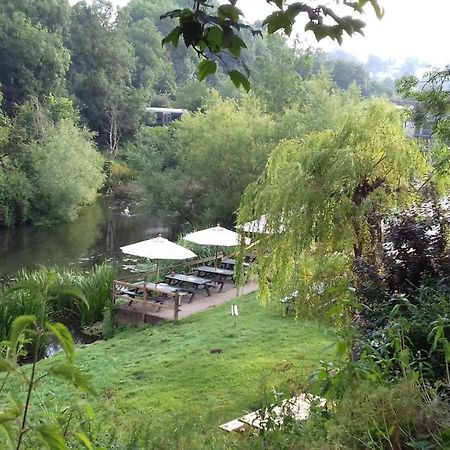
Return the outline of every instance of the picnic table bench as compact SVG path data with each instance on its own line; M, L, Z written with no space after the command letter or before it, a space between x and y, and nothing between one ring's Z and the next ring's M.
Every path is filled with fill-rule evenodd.
M209 287L212 287L211 283L213 283L211 279L191 275L179 274L168 274L164 276L168 282L169 286L178 285L176 284L183 285L187 284L192 286L196 289L200 289L202 287L206 292L209 297L210 295ZM189 303L195 295L195 290L189 299Z
M221 292L225 281L228 279L234 281L234 271L221 268L216 268L208 266L200 266L195 269L200 277L205 276L211 277L213 281L217 282L220 286L219 292Z

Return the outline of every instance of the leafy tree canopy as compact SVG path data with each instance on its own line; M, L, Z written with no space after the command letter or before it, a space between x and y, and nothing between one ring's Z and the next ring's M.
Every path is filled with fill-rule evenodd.
M419 79L414 75L408 75L397 81L398 92L408 99L412 99L417 102L412 111L413 118L417 125L431 127L436 136L448 143L450 142L450 68L434 70L425 75L423 79Z
M381 218L392 208L410 204L418 197L417 188L421 180L425 180L431 168L415 143L404 136L403 121L397 110L387 103L379 101L363 102L350 110L335 129L312 134L303 141L292 140L281 143L271 155L266 170L261 178L247 188L239 213L239 224L267 215L269 230L283 230L272 233L260 241L257 260L262 297L269 298L269 284L272 295L285 295L296 288L295 284L303 270L301 254L330 254L336 251L353 258L365 257L376 259L380 249Z
M7 2L6 6L0 9L0 81L4 95L4 102L7 112L10 114L15 104L23 102L27 97L34 96L42 97L50 92L58 94L64 92L65 84L65 75L69 65L70 55L63 42L63 37L56 25L51 23L50 16L44 14L45 8L41 9L33 4L42 2ZM47 1L41 3L47 6Z
M131 166L140 174L140 181L153 201L156 208L179 214L186 221L197 226L220 223L232 226L236 210L239 205L241 195L248 184L256 179L263 169L269 154L275 143L275 124L271 117L262 113L256 100L248 99L241 105L231 100L223 101L217 98L209 104L207 111L184 116L177 124L173 132L166 129L143 130L135 145L131 145L129 157Z
M44 139L29 145L28 149L33 170L33 184L38 195L33 203L34 214L42 220L68 221L76 217L80 206L92 203L96 196L98 190L102 185L104 178L102 173L103 165L103 159L92 144L91 138L86 132L75 127L70 120L63 120L57 125L46 129Z
M342 123L342 117L349 113L347 112L362 100L360 91L356 85L352 85L349 90L345 91L338 88L326 72L321 72L315 77L302 82L303 96L298 98L296 103L287 103L279 120L278 129L280 139L304 139L313 132L322 131L326 129L333 129Z

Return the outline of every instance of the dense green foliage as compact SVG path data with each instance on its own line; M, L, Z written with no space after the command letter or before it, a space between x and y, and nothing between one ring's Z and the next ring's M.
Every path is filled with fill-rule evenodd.
M206 113L199 112L183 118L177 125L170 143L170 133L157 130L145 131L143 136L151 139L155 151L149 154L147 144L132 148L134 159L130 162L142 175L142 182L153 195L158 195L168 211L176 212L191 224L207 225L218 221L225 225L232 226L234 214L239 204L241 195L247 185L257 177L264 167L275 138L275 127L272 118L261 113L257 103L249 100L240 106L231 101L217 102L209 107ZM169 152L163 152L161 147L171 145L176 150L171 161ZM165 141L159 138L164 135Z
M320 53L286 45L285 39L278 35L255 37L244 26L233 38L233 49L238 49L242 60L254 72L251 100L236 91L227 76L227 58L205 85L194 80L197 57L195 51L160 43L173 27L169 19L160 20L160 16L170 9L191 7L191 1L167 0L155 4L140 0L132 0L116 12L108 0L82 1L71 5L65 0L35 2L5 2L0 17L4 37L0 46L1 67L0 74L3 107L0 113L0 224L43 223L70 220L77 216L82 206L91 202L102 183L99 158L94 152L94 143L112 160L123 159L105 164L103 168L108 181L104 189L117 191L117 197L130 200L137 195L136 187L126 187L129 181L137 177L144 187L144 195L156 210L166 208L182 215L183 219L197 225L216 222L231 223L243 190L260 172L271 149L277 140L328 127L328 119L316 119L323 114L335 120L341 112L336 111L351 100L337 86L346 89L356 84L365 97L380 92L369 84L363 72L350 63L343 62L344 69L338 70ZM146 112L146 107L152 105L175 106L194 111L216 108L214 113L194 116L195 120L186 120L177 132L165 131L152 138L153 131L144 128L153 120ZM230 139L229 158L219 158L221 164L214 164L219 146L223 157L222 139L227 141L233 127L248 120L262 125L265 120L275 122L262 132L255 124L247 131L254 136L245 162L237 163L237 147ZM249 111L229 120L230 111L226 101L222 107L224 116L220 115L219 99L234 98L236 111ZM204 130L219 119L211 130L218 138L206 143ZM134 149L128 154L134 173L127 171L122 148ZM147 161L154 152L147 152L146 145L159 148L154 162ZM206 158L210 165L206 170L200 170L198 158ZM225 210L219 212L217 204L225 205L224 198L230 199ZM186 132L198 138L186 144ZM164 132L172 136L166 143L161 141ZM64 179L70 181L62 193L61 183ZM178 178L169 189L171 175ZM220 14L231 13L229 8L222 9ZM93 132L80 131L80 126ZM144 176L149 167L151 176ZM210 190L214 180L219 182Z
M231 0L224 4L209 4L202 0L195 0L190 8L178 8L168 12L162 17L174 19L179 23L164 38L163 43L178 47L181 37L186 47L194 49L201 60L198 65L198 76L201 80L212 74L216 73L219 62L223 65L230 79L237 88L242 86L245 90L250 91L250 84L248 78L250 72L248 66L241 60L241 51L248 46L239 33L243 30L249 30L253 36L261 34L261 30L252 28L242 20L243 13L237 6L237 0ZM382 17L383 11L377 0L362 0L355 2L344 2L342 11L336 12L328 5L300 2L286 4L284 0L266 0L270 5L274 7L275 11L268 15L263 22L269 35L281 30L290 37L296 19L300 16L306 18L305 31L312 31L318 41L326 37L331 38L342 44L344 33L350 37L355 33L363 34L364 22L354 15L363 14L365 7L370 4L378 17Z
M70 220L77 216L80 206L92 203L104 181L103 168L103 158L97 151L93 143L91 134L79 128L74 120L77 116L68 100L50 97L46 103L42 104L36 100L25 103L21 106L12 126L6 121L4 129L7 136L2 143L3 155L0 170L0 224L10 225L17 221L39 223Z
M415 196L412 187L426 177L429 168L424 157L415 144L404 136L401 119L396 109L386 103L377 101L361 104L351 110L336 129L312 134L302 141L294 140L281 143L273 152L264 173L259 180L248 188L240 212L240 222L244 223L265 215L269 218L269 230L278 230L281 223L284 228L284 233L273 233L261 242L258 263L260 286L264 296L283 296L292 292L302 277L303 259L299 256L305 253L319 257L339 250L345 256L351 255L355 258L368 257L374 262L379 258L381 217L392 208L400 207L414 200Z
M297 73L298 85L302 95L288 104L275 106L271 96L264 97L264 93L243 97L238 100L222 100L212 90L204 111L198 111L191 115L186 115L170 128L142 128L133 143L128 144L124 154L130 168L134 170L150 205L159 210L175 213L192 226L203 226L219 222L232 227L240 198L248 184L256 180L263 169L273 148L281 139L294 138L337 126L349 109L362 101L356 86L347 91L339 90L326 73L321 73L317 78L303 81ZM281 109L273 116L261 110Z
M103 264L86 273L81 273L74 271L62 271L57 273L53 270L44 268L32 273L22 272L8 288L2 288L0 295L0 340L8 339L13 321L21 315L38 315L40 308L40 297L35 295L34 291L18 290L14 287L24 284L33 284L40 287L44 286L49 277L54 277L55 281L52 288L49 292L50 297L46 306L46 320L57 320L75 328L92 325L96 322L102 320L104 308L110 305L111 286L116 274L115 269L107 265ZM79 301L70 294L60 289L61 286L71 286L83 294L84 301Z
M36 209L36 216L44 218L49 215L53 220L67 220L76 217L77 209L80 205L92 203L103 181L102 168L102 157L93 147L90 136L83 131L75 127L70 121L64 120L54 127L44 130L42 139L27 146L24 151L29 155L33 174L31 178L34 188L39 194L33 204L33 209Z
M0 70L0 82L3 92L6 111L11 113L15 105L30 96L46 96L49 92L60 95L64 90L64 78L70 63L70 54L64 44L68 23L69 5L67 0L46 0L39 2L28 0L17 2L13 0L2 1L0 16L0 58L2 62Z

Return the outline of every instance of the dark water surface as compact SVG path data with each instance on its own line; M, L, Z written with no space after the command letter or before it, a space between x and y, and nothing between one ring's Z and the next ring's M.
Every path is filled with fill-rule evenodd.
M130 207L130 218L121 212L123 207L114 207L108 199L101 199L94 205L85 209L78 219L71 223L55 225L47 227L39 226L21 226L9 229L0 228L0 278L13 276L21 269L34 269L40 266L57 266L61 268L91 268L94 264L106 261L116 262L122 273L128 272L137 260L129 256L121 254L120 247L129 244L160 235L171 238L173 230L170 219L159 217L146 207Z

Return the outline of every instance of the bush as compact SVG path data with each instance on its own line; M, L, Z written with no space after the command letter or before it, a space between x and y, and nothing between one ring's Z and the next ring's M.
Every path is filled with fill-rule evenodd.
M434 448L440 430L449 425L450 421L447 404L435 396L431 403L425 399L422 390L418 384L407 381L392 385L384 385L362 384L355 389L349 390L327 425L327 435L326 442L334 448L373 449Z
M10 226L17 222L24 221L28 217L31 200L34 194L34 191L30 181L22 171L11 168L8 172L0 167L0 225Z
M415 294L421 283L426 279L443 279L448 276L449 262L449 255L447 254L445 230L448 218L443 215L439 208L434 202L431 201L413 209L391 217L387 223L386 244L383 256L383 266L385 270L385 278L388 289L392 292L398 292L406 294Z
M135 173L129 169L127 165L122 162L116 161L112 161L110 165L109 178L109 183L113 188L118 185L123 184L134 179L135 179Z
M393 216L386 222L386 241L383 252L381 267L372 266L359 260L355 271L358 277L358 292L362 307L357 323L365 334L368 342L372 341L384 348L386 358L393 355L392 330L402 328L403 339L411 358L410 363L420 370L421 374L432 383L446 376L446 360L442 344L432 351L433 341L433 328L438 320L444 320L444 333L446 339L450 339L450 324L443 319L450 317L450 300L449 255L446 242L447 217L438 204L430 201L412 209Z
M30 219L35 222L69 221L77 217L79 207L93 202L104 180L102 158L95 148L90 135L86 131L78 129L70 120L64 120L55 126L48 126L44 137L28 146L31 171L30 177L35 187L36 195L32 203L32 209Z

